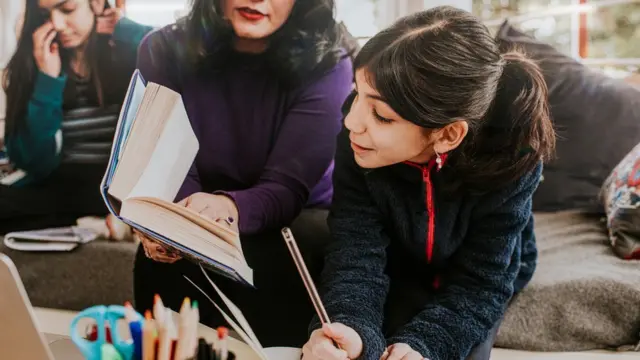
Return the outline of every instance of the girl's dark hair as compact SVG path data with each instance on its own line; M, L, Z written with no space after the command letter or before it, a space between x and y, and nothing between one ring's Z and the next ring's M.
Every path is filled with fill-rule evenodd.
M350 54L355 50L342 38L343 28L334 20L334 0L297 0L288 19L269 39L270 43L265 54L272 69L277 72L280 79L294 83L308 76L310 72L327 70L333 67L343 57ZM187 32L187 53L198 69L221 69L228 61L233 61L231 57L234 33L230 23L223 17L222 0L192 0L192 11L181 21Z
M3 86L7 98L6 119L5 127L7 136L12 134L19 129L23 128L26 117L27 106L33 92L38 70L33 53L33 33L48 20L43 15L38 5L38 0L27 0L25 6L24 19L16 50L14 54L7 65L3 80ZM92 82L96 87L96 92L101 106L103 105L104 89L108 89L108 84L101 83L108 76L101 76L109 65L111 59L104 54L108 54L110 46L108 42L110 38L96 34L94 29L89 38L86 51L86 60L89 66L92 78ZM72 50L65 49L59 47L63 71L68 70ZM105 9L109 8L109 4L105 0Z
M555 135L549 112L547 87L539 67L518 50L501 53L498 45L480 20L468 12L444 5L417 13L401 19L369 40L356 57L354 69L367 69L368 80L395 112L405 119L424 128L437 129L459 120L466 120L469 126L469 133L457 149L452 151L447 161L453 186L481 192L499 187L517 179L534 168L540 161L549 159L554 155Z

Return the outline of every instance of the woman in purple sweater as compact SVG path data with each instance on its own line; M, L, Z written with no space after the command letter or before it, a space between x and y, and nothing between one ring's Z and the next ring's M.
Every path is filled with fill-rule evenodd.
M264 346L282 345L301 346L306 341L306 328L314 313L300 278L279 233L281 227L292 224L305 254L322 258L321 242L303 235L308 234L317 239L328 233L325 227L326 212L306 208L327 208L332 196L331 174L336 137L341 127L341 107L352 87L352 64L347 52L341 45L342 34L333 17L333 1L321 0L195 0L192 11L185 19L151 34L140 45L138 67L146 80L166 86L181 94L200 147L195 163L176 200L197 211L239 231L244 253L254 272L255 290L212 274L215 281L243 311ZM162 246L142 237L142 245L138 252L135 265L135 299L138 310L151 309L155 293L160 294L166 306L178 310L185 295L200 302L201 322L214 326L223 324L222 318L182 275L186 275L209 288L198 267L167 252ZM317 273L322 265L309 259Z

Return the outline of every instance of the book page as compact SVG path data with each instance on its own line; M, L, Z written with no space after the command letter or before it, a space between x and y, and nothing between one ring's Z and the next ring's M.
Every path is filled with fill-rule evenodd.
M192 262L201 263L220 271L234 279L253 286L253 273L242 253L225 241L177 213L138 198L124 200L120 213L123 221L150 237L169 247L174 248L181 255L186 258L191 258Z
M142 171L140 163L145 164L151 155L148 149L153 147L165 124L167 118L161 117L157 118L154 122L145 122L147 110L149 109L149 104L154 103L157 93L158 84L149 83L145 89L143 99L137 112L130 129L128 138L119 140L127 143L122 148L122 153L118 154L117 149L113 150L111 156L116 158L111 161L117 163L110 182L108 185L108 193L122 202L127 196L139 178Z
M236 249L242 254L242 249L239 234L224 226L210 219L203 216L192 210L172 202L171 202L157 198L141 197L142 198L135 198L135 200L143 201L151 203L176 213L191 221L195 224L205 229L234 247Z
M137 69L131 78L125 98L125 102L122 107L114 135L110 156L107 168L101 183L101 189L107 187L111 182L119 159L131 129L132 124L137 114L144 97L146 86L143 78Z
M140 197L150 197L159 199L169 202L173 202L186 177L199 149L199 143L193 131L182 101L179 97L170 112L167 122L155 145L154 149L148 162L136 184L128 195L129 198Z
M144 228L185 247L205 257L219 262L235 270L242 268L249 268L241 253L234 247L210 232L187 219L177 213L138 198L124 200L121 210L121 215L124 219Z
M147 135L146 133L142 133L141 127L144 127L144 119L148 117L150 112L153 108L153 106L157 106L156 98L160 89L160 85L154 83L150 83L143 92L141 101L136 112L134 117L131 121L128 135L131 133L136 134L135 137L138 137L142 135ZM123 150L127 148L129 141L132 136L127 136L124 140ZM163 121L156 121L161 128L165 121L164 117L158 119ZM118 160L120 160L125 153L120 152ZM146 129L150 130L147 125Z
M122 136L117 153L118 153L118 160L119 160L123 152L122 150L126 145L133 124L143 101L146 87L143 82L139 77L136 77L130 100L128 107L123 119Z
M144 196L160 198L169 201L173 201L193 162L198 149L198 143L189 121L180 95L173 90L149 82L143 102L134 122L132 130L115 173L113 180L109 188L109 194L122 201L127 198Z

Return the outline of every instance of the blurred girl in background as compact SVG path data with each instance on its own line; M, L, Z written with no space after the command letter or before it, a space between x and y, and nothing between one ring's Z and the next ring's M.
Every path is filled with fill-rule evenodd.
M124 99L130 79L135 69L138 44L151 29L123 17L121 9L113 8L104 0L27 0L17 48L6 69L3 84L7 97L7 106L5 130L5 144L10 161L18 171L5 179L5 185L0 185L0 234L12 231L71 225L80 217L87 215L103 215L107 212L97 189L107 164L61 164L63 144L62 124L65 112L81 108L96 108L119 107Z

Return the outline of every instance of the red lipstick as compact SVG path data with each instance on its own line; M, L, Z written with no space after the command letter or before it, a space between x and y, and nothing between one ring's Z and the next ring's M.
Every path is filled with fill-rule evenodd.
M266 15L254 9L248 8L249 7L239 8L238 10L241 16L250 21L257 21L261 20L266 17Z

